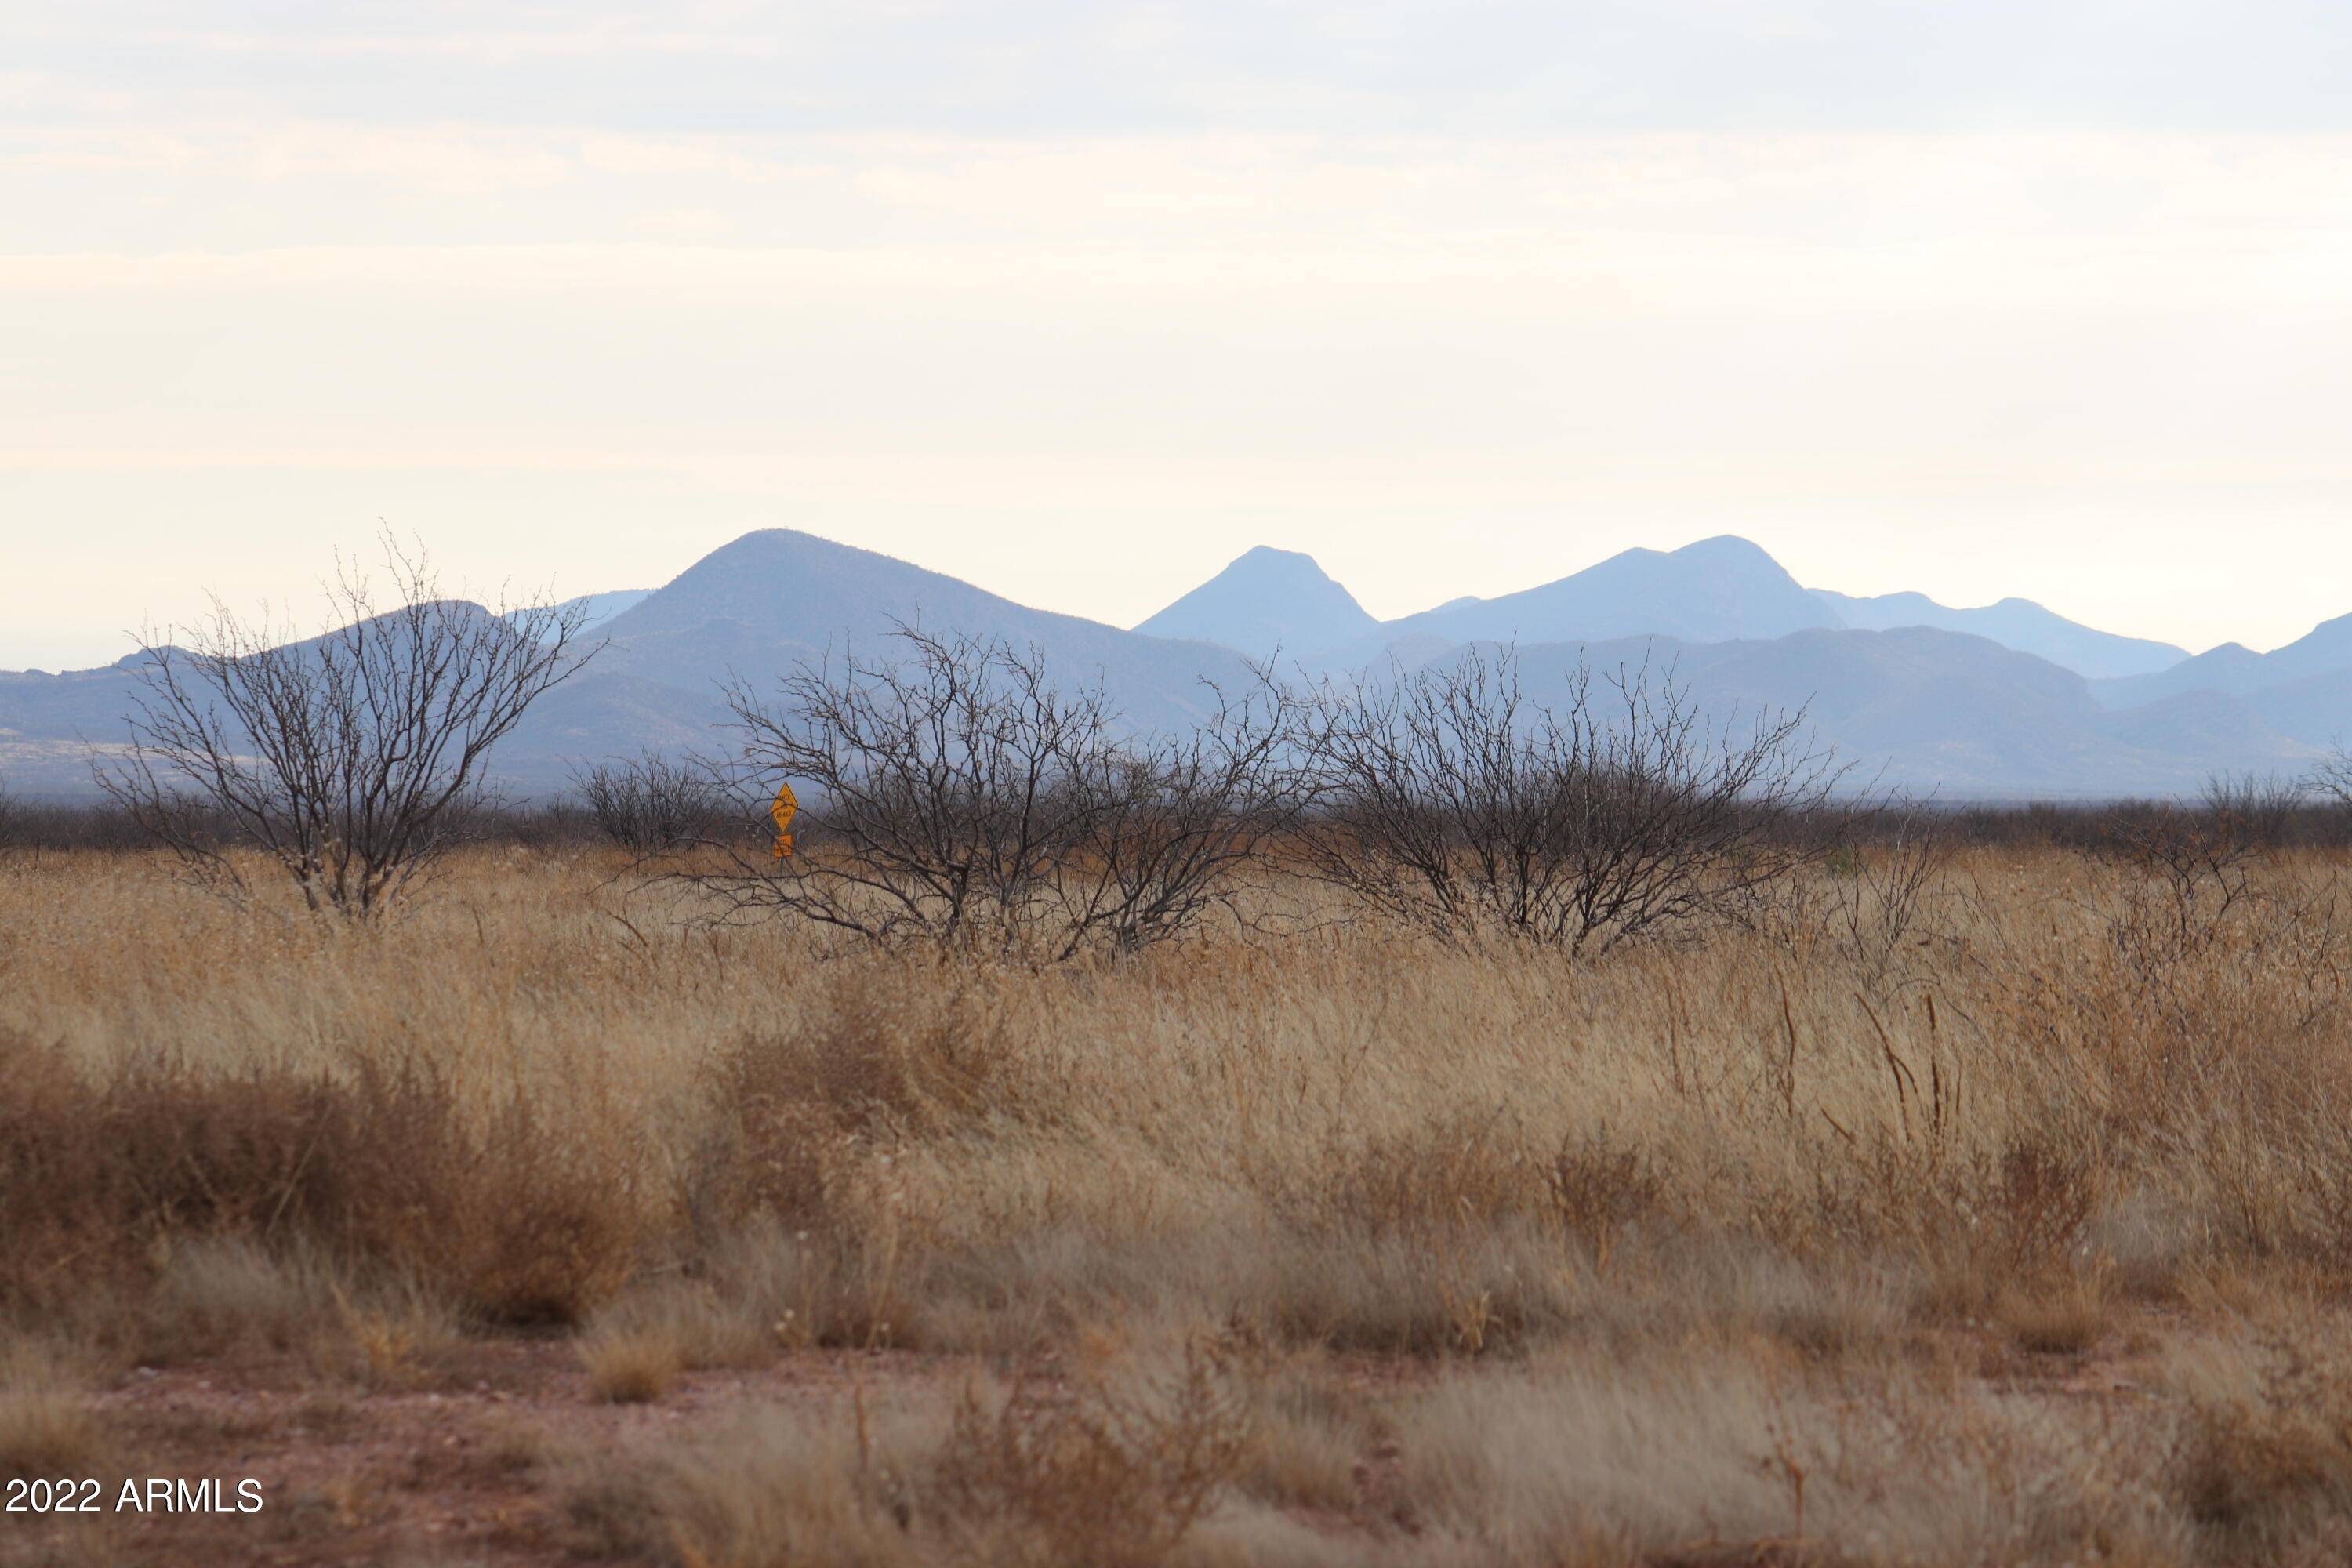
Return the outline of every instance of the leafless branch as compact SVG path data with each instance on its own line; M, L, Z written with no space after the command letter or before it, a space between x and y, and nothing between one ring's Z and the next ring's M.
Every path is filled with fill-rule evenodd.
M1118 735L1119 718L1099 682L1066 692L1052 682L1037 652L992 640L901 626L894 637L904 657L873 661L852 655L803 667L783 679L776 706L740 679L728 691L738 745L726 768L747 806L788 780L802 798L795 854L762 863L730 847L724 869L688 874L732 916L781 911L881 944L918 942L1062 960L1096 946L1128 952L1195 928L1265 840L1288 821L1297 774L1284 746L1288 704L1266 678L1245 694L1217 693L1216 715L1186 738Z
M2345 810L2352 811L2352 743L2340 738L2335 742L2331 754L2315 767L2305 782L2308 792Z
M731 820L743 815L704 768L647 749L635 757L601 763L574 776L574 788L598 829L618 845L637 851L660 851L720 837Z
M1801 836L1780 831L1791 819L1824 805L1842 773L1830 758L1802 744L1802 713L1759 718L1744 731L1706 729L1686 691L1667 676L1622 669L1596 685L1586 668L1570 673L1567 704L1553 710L1524 698L1517 653L1472 651L1379 684L1323 688L1309 706L1307 741L1324 814L1302 840L1310 868L1383 912L1453 939L1489 930L1577 951L1736 914L1746 897L1822 852Z
M594 650L580 647L581 611L541 599L495 611L442 596L425 554L386 537L382 544L393 590L386 608L353 563L338 561L331 628L309 641L293 641L264 621L247 621L216 599L211 617L180 640L149 638L125 756L96 766L99 785L196 872L242 886L225 848L236 843L263 850L299 887L310 908L359 918L382 913L432 867L455 839L460 820L487 803L486 759L540 695L577 671Z

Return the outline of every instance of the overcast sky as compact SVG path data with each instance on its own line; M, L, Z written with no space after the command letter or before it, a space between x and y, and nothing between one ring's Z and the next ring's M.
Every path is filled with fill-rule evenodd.
M1812 585L1980 603L2016 593L2104 627L2184 643L2274 646L2352 606L2352 15L2343 4L1663 0L1606 5L927 4L0 4L0 667L92 665L126 651L125 628L193 615L208 591L306 609L331 555L390 522L472 588L655 586L745 529L789 525L907 557L1025 602L1130 625L1257 542L1309 551L1380 616L1550 580L1624 547L1743 532Z

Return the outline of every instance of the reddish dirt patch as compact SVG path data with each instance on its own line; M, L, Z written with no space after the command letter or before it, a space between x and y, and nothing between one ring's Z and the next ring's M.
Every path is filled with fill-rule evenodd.
M902 1400L950 1398L985 1365L980 1359L898 1352L796 1352L757 1370L687 1373L651 1405L597 1404L572 1340L551 1337L467 1341L430 1356L384 1389L321 1381L316 1365L297 1356L255 1356L129 1372L89 1398L101 1432L102 1512L71 1516L0 1515L0 1564L113 1568L127 1564L276 1565L585 1564L585 1541L562 1516L566 1469L650 1438L698 1436L747 1409L781 1405L838 1410L859 1390L877 1410ZM1995 1385L2069 1402L2141 1400L2160 1334L2182 1326L2162 1312L2123 1312L2096 1343L2075 1354L2031 1354L1989 1326L1934 1331L1914 1340L1912 1351ZM1411 1435L1384 1430L1356 1461L1354 1507L1302 1521L1330 1534L1418 1533L1423 1525L1403 1484L1401 1446ZM123 1479L215 1481L233 1508L239 1481L259 1482L264 1505L257 1514L115 1510ZM1792 1567L1837 1560L1814 1542L1701 1541L1658 1557L1662 1568ZM1366 1394L1400 1394L1444 1376L1444 1364L1351 1354L1328 1357L1321 1371L1335 1385Z
M647 1433L699 1426L750 1405L840 1400L860 1381L877 1398L925 1385L951 1386L966 1363L914 1354L804 1352L757 1371L686 1373L656 1405L615 1405L593 1403L572 1346L564 1341L471 1342L420 1369L398 1389L321 1388L311 1368L292 1360L258 1359L131 1372L90 1400L104 1436L100 1513L0 1519L0 1563L336 1564L386 1562L541 1563L573 1560L550 1501L550 1470ZM232 1510L242 1480L258 1481L264 1504L257 1513L117 1510L123 1479L215 1480Z

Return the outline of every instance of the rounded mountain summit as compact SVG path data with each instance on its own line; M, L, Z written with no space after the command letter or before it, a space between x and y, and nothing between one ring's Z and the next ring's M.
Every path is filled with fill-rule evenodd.
M1213 642L1261 659L1280 651L1292 655L1315 655L1374 632L1381 624L1307 553L1260 546L1249 550L1214 576L1133 628L1143 635Z

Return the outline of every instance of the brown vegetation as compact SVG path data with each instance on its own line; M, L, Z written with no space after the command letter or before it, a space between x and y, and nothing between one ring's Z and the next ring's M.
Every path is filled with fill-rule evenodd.
M1489 932L1437 940L1309 878L1274 879L1183 939L1054 964L873 946L802 924L713 925L691 882L630 877L626 852L575 840L459 850L430 898L371 925L310 916L297 897L215 900L145 853L24 848L0 861L0 1469L150 1465L294 1446L285 1431L421 1434L393 1470L303 1479L268 1524L277 1556L326 1560L403 1529L417 1489L499 1500L466 1559L759 1563L2319 1562L2341 1559L2352 1514L2352 929L2334 914L2346 868L2335 850L2260 844L2212 858L1941 844L1914 876L1885 837L1812 855L1739 910L1577 955ZM322 1402L171 1427L141 1390L187 1376ZM234 1520L203 1539L235 1559Z

